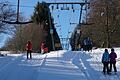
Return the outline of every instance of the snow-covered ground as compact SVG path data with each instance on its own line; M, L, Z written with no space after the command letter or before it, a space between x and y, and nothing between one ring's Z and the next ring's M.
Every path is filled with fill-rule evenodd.
M104 49L96 49L91 52L75 51L68 51L64 50L51 52L46 54L42 55L38 53L32 53L33 57L31 60L27 60L26 57L26 53L16 54L11 54L7 53L7 55L3 56L0 57L0 80L120 80L120 48L115 48L115 50L118 56L117 61L117 71L118 69L117 75L103 75L102 72L102 67L101 58L102 54L104 51ZM6 54L5 51L4 54Z

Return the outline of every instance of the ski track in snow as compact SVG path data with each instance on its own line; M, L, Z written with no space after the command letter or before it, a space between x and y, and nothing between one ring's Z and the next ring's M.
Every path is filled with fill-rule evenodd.
M41 67L40 72L41 73L38 78L38 80L43 76L45 75L43 74L47 74L47 77L49 77L48 79L42 78L44 80L48 80L52 79L57 80L87 80L86 77L83 72L78 69L75 65L71 63L71 59L77 54L72 54L72 56L67 56L72 53L66 52L61 56L57 50L54 54L56 55L53 57L49 57L54 53L47 54L47 58L45 58L44 65L45 66Z
M38 59L34 58L31 60L27 60L26 58L26 54L25 56L24 54L20 56L15 58L14 60L7 62L9 63L4 65L6 66L3 66L0 70L1 70L0 73L0 80L34 80L37 76L38 72L37 71L37 67L39 67L41 63L41 61L44 59ZM35 76L34 74L35 72Z
M22 54L17 56L10 56L0 57L0 80L120 80L120 71L119 64L120 62L118 60L117 67L118 71L116 75L103 75L102 70L102 68L101 57L104 50L105 49L96 49L91 52L75 51L66 51L64 50L51 52L43 55L37 53L33 53L33 58L28 60L26 58L26 54ZM119 53L120 51L118 51L120 49L116 49L117 51L117 53ZM117 55L119 56L119 54ZM117 58L119 59L119 57Z

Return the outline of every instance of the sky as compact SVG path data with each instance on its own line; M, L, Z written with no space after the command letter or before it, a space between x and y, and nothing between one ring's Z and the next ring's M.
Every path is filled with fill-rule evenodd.
M52 16L54 19L55 26L59 36L63 38L67 38L71 36L71 33L68 32L73 32L74 29L79 22L80 6L78 5L74 5L75 12L74 13L72 9L68 10L61 10L61 6L62 8L63 6L64 5L59 5L59 9L56 9L56 5L54 5L54 10L51 10L52 15ZM34 11L34 7L37 3L38 1L41 2L43 1L48 2L63 2L61 1L66 2L81 2L85 0L21 0L20 1L20 14L21 12L23 16L28 20L29 20ZM0 2L7 1L9 1L11 4L16 5L17 5L17 0L0 0ZM0 41L0 45L1 43L3 46L5 39L6 41L6 36L2 35L2 37L4 37L2 41ZM15 11L17 7L16 6L12 6L14 10L15 8ZM70 9L72 7L70 6L72 5L67 5L68 6L69 6ZM70 26L70 23L74 23L76 24L71 24ZM50 9L51 9L51 5L52 6L51 4ZM66 8L66 6L65 4L64 8L65 6ZM24 7L21 6L26 6ZM27 6L29 7L26 7Z

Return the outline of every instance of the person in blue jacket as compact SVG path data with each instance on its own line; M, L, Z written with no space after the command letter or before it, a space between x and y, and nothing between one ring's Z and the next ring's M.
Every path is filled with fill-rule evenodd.
M105 51L102 56L103 69L103 73L105 74L107 69L107 74L109 74L109 65L108 67L109 63L109 53L107 49L105 49Z

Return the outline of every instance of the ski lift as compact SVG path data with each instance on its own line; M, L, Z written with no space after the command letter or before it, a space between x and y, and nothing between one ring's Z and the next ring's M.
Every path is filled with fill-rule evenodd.
M66 10L69 10L69 7L67 7Z
M61 10L69 10L69 6L68 8L67 4L63 4L63 7L61 7Z
M84 6L82 10L87 10L87 6L88 5Z
M68 10L69 10L69 8L66 3L65 9Z
M75 12L74 8L73 10L73 14Z
M64 3L62 8L61 6L61 10L64 10Z
M59 14L57 16L59 19Z
M71 8L74 9L73 3Z
M61 27L61 25L57 25L56 27Z
M73 3L71 9L73 10L73 14L75 12Z
M90 9L90 4L88 4L87 8Z
M60 14L60 10L58 10L58 12L57 17L59 21Z
M54 9L54 5L51 6L53 12Z
M59 9L59 5L57 3L57 9Z

